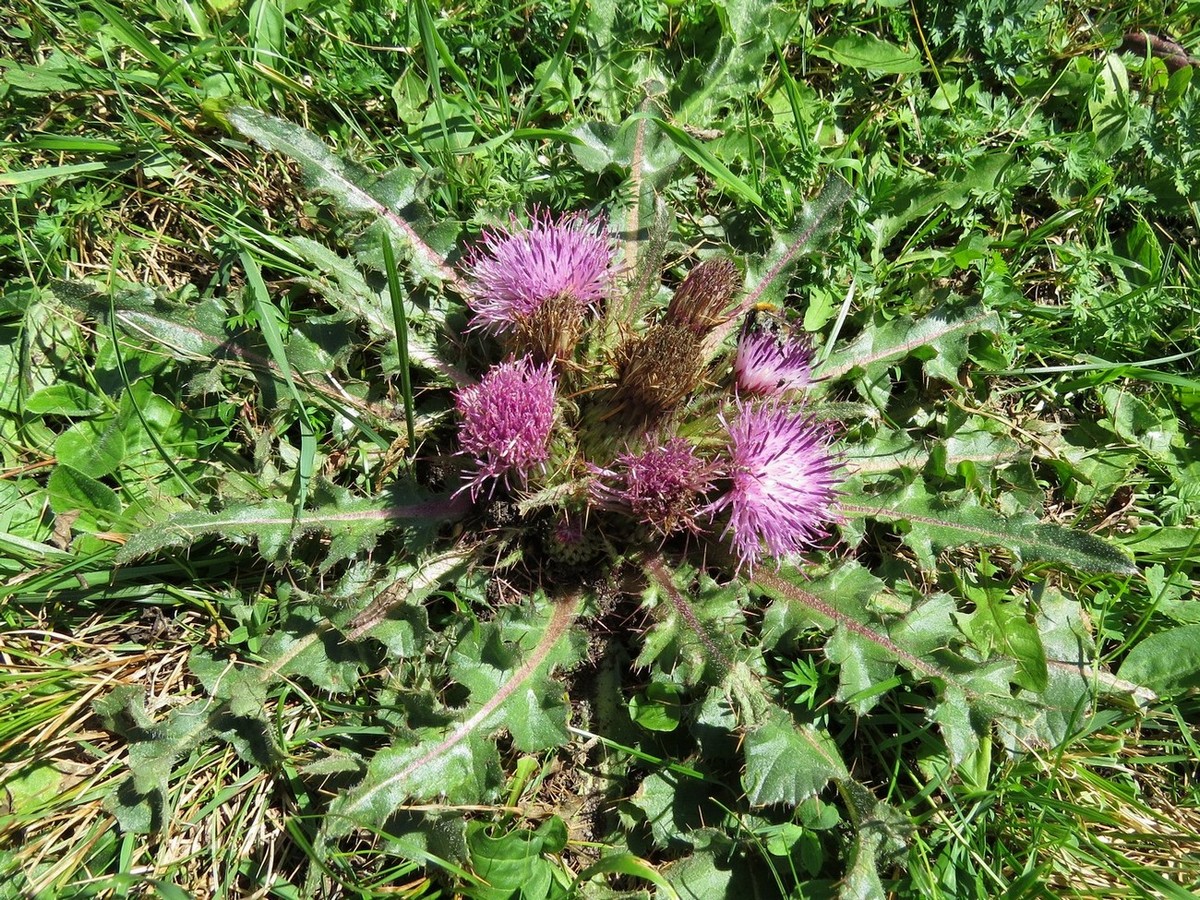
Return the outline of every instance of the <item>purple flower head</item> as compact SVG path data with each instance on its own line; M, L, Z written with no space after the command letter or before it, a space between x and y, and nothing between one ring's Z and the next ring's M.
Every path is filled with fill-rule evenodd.
M814 354L811 345L806 338L789 335L779 335L763 330L746 330L741 336L735 353L734 372L738 388L745 393L771 396L805 388L811 383Z
M831 435L827 426L781 403L735 401L737 413L731 422L721 418L730 435L730 491L713 505L713 512L729 506L733 546L743 566L750 568L765 555L781 557L804 549L826 535L825 524L836 516L832 509L836 494L838 459L829 446Z
M594 497L601 502L629 509L640 521L653 527L664 535L685 528L694 532L699 530L695 520L705 493L710 491L717 466L698 457L690 441L676 437L640 453L624 453L617 460L621 473L597 470L597 474L618 478L621 485L611 487L599 482L593 490Z
M549 453L549 440L554 421L555 401L555 380L549 366L536 366L527 358L494 365L479 383L459 390L454 400L461 419L459 433L461 454L473 457L477 466L464 490L469 487L472 499L476 498L484 485L490 482L489 497L500 480L507 486L512 475L524 486L532 470L543 468Z
M534 211L529 227L520 226L514 221L508 230L484 230L480 245L467 260L466 269L470 293L469 305L476 315L471 327L499 334L513 331L539 311L549 299L564 297L574 301L581 315L586 309L597 307L608 294L613 271L614 248L603 221L581 213L566 214L555 220L546 210Z

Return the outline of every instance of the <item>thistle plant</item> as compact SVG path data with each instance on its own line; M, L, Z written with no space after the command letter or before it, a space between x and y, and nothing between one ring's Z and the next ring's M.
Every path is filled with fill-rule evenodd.
M802 715L790 702L774 663L817 632L837 682L819 686L827 699L862 717L900 685L941 742L930 757L946 773L986 764L996 741L1013 754L1060 743L1115 683L1098 677L1079 602L1043 584L1036 605L979 591L963 606L935 585L947 558L971 546L993 554L987 574L1032 563L1088 572L1129 572L1127 555L1096 537L1038 519L1038 502L1001 507L971 488L939 493L947 454L890 421L897 366L958 391L972 363L972 339L998 330L996 314L960 298L912 319L866 323L853 338L804 332L788 298L794 265L833 231L853 192L833 178L759 256L712 244L668 270L663 263L669 215L632 160L626 196L594 209L504 210L508 224L450 240L418 202L401 206L380 182L364 185L313 134L249 108L229 111L229 127L266 149L288 155L349 214L368 216L364 245L386 238L404 249L402 273L385 257L385 290L366 277L379 258L372 250L345 259L310 241L292 241L288 250L337 278L311 282L393 360L411 359L414 378L397 403L416 411L415 443L382 494L354 493L315 478L310 500L298 491L177 514L128 540L119 558L126 562L212 537L255 544L270 565L291 567L297 587L279 590L289 614L251 666L213 649L198 650L190 663L207 692L203 718L177 709L160 729L144 730L137 767L110 806L129 829L167 820L173 761L196 743L230 734L229 717L259 732L258 762L270 769L293 756L260 704L269 685L299 679L336 697L369 690L378 711L355 718L362 733L304 764L315 788L309 896L326 888L348 841L382 834L396 853L423 860L449 853L449 863L483 873L496 839L472 810L499 802L513 755L548 755L586 735L613 750L597 767L596 805L620 816L630 871L666 880L693 865L749 859L755 842L717 847L702 823L727 814L760 830L791 825L810 836L845 821L843 890L849 897L881 894L880 872L903 859L908 820L857 780L824 715ZM388 429L389 411L322 386L309 396L369 436ZM667 789L679 767L638 768L653 748L660 762L681 753L690 778L734 781L739 790L714 802ZM981 485L1009 467L1025 485L1029 459L998 440L965 457ZM544 831L512 827L534 859L563 852L551 817ZM112 308L110 325L153 332L157 314L130 301ZM114 730L146 717L133 694L114 695L102 708ZM564 678L597 685L595 703L563 705ZM237 356L257 372L286 372L286 354ZM296 549L315 534L324 553L300 576ZM672 126L645 116L635 123L640 147ZM189 325L216 349L237 342ZM662 873L635 854L659 855ZM95 310L85 291L71 302ZM493 736L507 732L503 759Z
M718 257L699 262L685 277L665 309L647 309L641 318L620 322L616 346L604 340L604 306L616 264L615 247L594 217L539 211L528 226L500 235L489 231L467 259L472 329L505 336L515 349L549 361L539 369L529 356L492 367L479 382L458 392L460 454L471 460L463 476L474 498L488 482L490 500L498 481L528 509L564 504L606 537L620 559L634 556L616 535L635 535L646 526L664 539L680 529L710 544L727 534L741 568L768 556L777 562L811 548L827 533L840 468L831 423L818 421L796 393L811 381L812 350L802 337L744 330L732 357L701 358L704 338L739 315L738 270L730 259ZM556 378L570 384L577 400L561 403L563 426L552 437ZM750 394L779 394L769 403L749 402Z

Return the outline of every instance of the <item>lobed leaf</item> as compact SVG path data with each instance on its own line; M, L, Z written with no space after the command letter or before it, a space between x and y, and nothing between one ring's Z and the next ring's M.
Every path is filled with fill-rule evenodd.
M874 500L873 504L843 503L839 509L846 515L908 524L908 530L902 533L902 539L916 554L923 568L935 570L937 554L948 548L967 546L999 547L1013 551L1019 560L1027 562L1037 560L1063 565L1085 572L1130 574L1136 571L1131 558L1122 550L1088 533L1040 521L1028 514L1007 517L967 500L956 506L944 506L920 484L913 484L904 489Z
M999 318L996 313L979 306L961 309L943 307L916 321L900 319L881 325L871 325L848 345L833 352L816 371L816 378L833 381L853 374L865 396L878 400L882 389L870 387L884 377L889 367L920 351L925 354L923 366L927 375L954 383L958 382L958 371L967 357L969 336L980 332L999 330Z
M291 504L283 500L270 500L246 504L233 504L219 512L191 511L168 517L153 528L134 535L117 554L116 563L122 564L171 548L187 547L201 538L215 534L237 539L255 541L264 557L278 564L284 559L292 543L304 534L323 531L332 537L330 552L323 563L326 567L372 545L383 531L405 522L419 524L460 516L466 507L465 500L437 499L406 505L395 505L385 496L355 501L329 503L295 514Z
M236 107L228 111L227 118L232 128L269 150L283 154L298 164L314 188L329 195L342 210L348 213L373 216L383 223L393 240L408 250L410 262L419 276L436 284L457 282L458 276L402 213L411 212L417 217L425 217L426 212L416 199L411 178L377 177L358 166L339 158L315 135L300 126L271 116L249 107Z
M746 733L744 744L746 766L742 782L751 805L760 806L781 803L794 806L820 792L831 780L848 778L849 774L831 737L825 732L806 725L796 725L784 710L776 708L762 721Z
M532 647L521 646L520 663L509 668L503 660L492 659L498 674L481 676L495 689L482 698L475 693L468 714L446 732L423 729L400 744L381 751L369 763L367 774L355 788L334 800L326 819L325 834L332 838L345 833L355 826L382 827L398 804L411 797L426 799L444 795L454 802L476 803L491 797L499 784L499 762L494 746L484 739L485 733L505 726L535 747L545 733L528 718L541 712L544 700L537 698L531 707L527 688L546 675L561 653L560 643L568 634L581 605L579 594L565 600L537 605L537 628L524 633L537 641ZM517 659L511 650L493 647L514 663Z

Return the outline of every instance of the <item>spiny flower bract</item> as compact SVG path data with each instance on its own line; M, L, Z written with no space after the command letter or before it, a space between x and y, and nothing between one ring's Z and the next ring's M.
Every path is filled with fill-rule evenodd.
M770 396L807 388L812 380L813 349L806 338L763 330L747 329L741 336L735 353L734 374L739 390L746 393Z
M461 419L459 431L460 453L474 459L476 467L464 489L469 488L473 500L490 481L489 496L499 481L509 486L510 475L523 485L534 470L542 468L549 454L549 445L555 411L555 379L550 367L535 365L528 357L494 365L479 383L459 390L454 400Z
M730 441L729 491L713 505L714 512L729 507L731 517L725 533L732 532L732 543L742 565L750 569L765 555L781 557L806 549L826 534L826 524L835 517L832 508L835 500L839 459L830 451L830 428L803 413L778 402L735 401L736 412L729 420L722 416Z
M475 315L471 327L499 334L513 331L535 314L549 299L564 297L576 302L580 312L599 306L608 294L613 274L614 248L603 221L581 213L567 214L556 219L546 210L535 211L528 227L515 223L508 229L489 229L484 231L480 244L469 258L465 267L469 293L468 303Z

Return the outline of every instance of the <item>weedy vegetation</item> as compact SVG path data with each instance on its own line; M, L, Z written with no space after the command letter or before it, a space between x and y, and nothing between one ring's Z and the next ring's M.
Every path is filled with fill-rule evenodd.
M327 0L22 0L0 14L0 612L0 897L817 898L1192 897L1200 887L1197 715L1200 680L1200 240L1200 7L978 0L793 4L763 0L503 4Z

